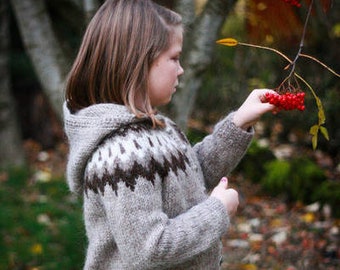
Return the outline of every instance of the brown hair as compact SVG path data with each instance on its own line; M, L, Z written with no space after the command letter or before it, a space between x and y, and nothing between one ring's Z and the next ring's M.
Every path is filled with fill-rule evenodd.
M77 56L68 77L66 85L66 100L69 109L74 112L91 105L101 103L113 103L125 105L138 117L149 116L155 125L162 125L154 116L155 112L152 109L148 95L148 78L151 65L160 53L169 48L172 31L177 26L181 26L181 18L177 13L156 4L149 0L107 0L100 8L89 24L85 33ZM136 108L135 102L137 91L144 101L143 108Z

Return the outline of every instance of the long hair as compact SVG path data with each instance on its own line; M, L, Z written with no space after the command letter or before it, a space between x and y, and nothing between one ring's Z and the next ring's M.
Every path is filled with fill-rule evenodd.
M79 51L67 79L65 93L68 108L73 112L94 104L103 103L113 103L125 105L138 117L149 116L156 127L162 125L156 118L148 94L148 83L149 71L152 63L161 53L169 48L171 35L175 27L182 25L181 16L176 13L149 0L107 0L99 9L89 24L84 35ZM135 103L137 94L143 98L143 108L136 108Z

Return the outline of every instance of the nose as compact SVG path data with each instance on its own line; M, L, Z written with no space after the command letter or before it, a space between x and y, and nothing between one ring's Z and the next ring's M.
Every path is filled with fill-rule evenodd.
M179 64L178 71L178 76L182 75L184 73L184 69L182 68L181 64Z

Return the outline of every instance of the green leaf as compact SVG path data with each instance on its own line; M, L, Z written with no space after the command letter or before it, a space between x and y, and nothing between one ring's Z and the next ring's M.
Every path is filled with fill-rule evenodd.
M329 140L329 136L328 132L326 128L322 126L320 126L320 131L323 135L325 139Z
M317 136L319 129L319 125L315 125L311 127L309 133L313 136Z
M309 132L312 136L312 142L313 150L315 150L317 146L318 134L320 127L319 125L315 125L310 128L310 132Z
M316 134L312 136L312 143L313 149L314 151L317 147L317 145L318 135Z
M319 125L320 125L324 124L326 119L322 103L320 99L316 96L315 97L318 109L318 113Z

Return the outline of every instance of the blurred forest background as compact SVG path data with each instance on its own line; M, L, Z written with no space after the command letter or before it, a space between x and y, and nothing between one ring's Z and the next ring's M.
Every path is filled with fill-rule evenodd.
M72 196L66 187L64 173L67 156L67 145L63 130L62 118L63 84L75 56L87 23L103 0L0 0L0 241L0 269L81 269L86 243L82 219L81 200ZM340 257L339 239L340 195L340 79L313 60L298 58L297 71L313 88L323 103L329 140L319 136L317 149L313 151L309 130L318 120L318 110L313 96L307 88L301 85L306 94L306 110L267 114L256 127L256 136L246 156L230 177L242 196L240 213L228 238L236 241L225 242L226 259L230 262L223 265L229 269L338 269ZM193 144L210 132L216 122L230 111L238 108L253 88L276 88L287 75L286 61L273 52L241 46L227 47L215 44L216 39L232 37L240 41L278 49L293 60L297 53L310 0L302 0L300 8L280 0L158 0L157 2L176 10L182 15L186 28L182 64L185 70L179 90L174 97L172 104L160 110L172 116L187 133ZM340 2L331 0L315 0L302 52L316 58L339 73L340 67Z

